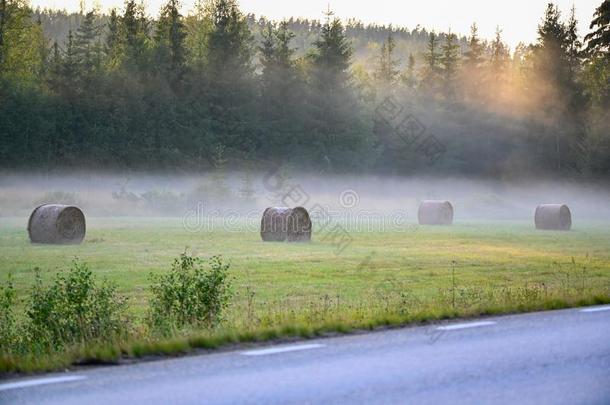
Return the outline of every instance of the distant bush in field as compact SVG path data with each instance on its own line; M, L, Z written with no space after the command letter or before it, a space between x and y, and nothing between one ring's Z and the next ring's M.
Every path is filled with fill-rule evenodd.
M59 191L50 191L45 193L44 196L39 199L35 202L36 205L47 204L54 204L77 205L81 205L82 201L81 200L76 192L67 192L57 190Z
M25 336L31 348L46 350L55 350L71 344L87 343L93 341L111 341L127 333L128 325L126 299L117 294L116 287L106 282L98 283L87 265L75 260L69 271L58 273L50 285L45 286L37 270L34 284L26 304Z
M167 211L183 209L185 204L185 199L183 195L164 190L151 190L141 194L140 199L146 203L150 207L156 210L162 210Z
M169 273L159 276L151 276L152 282L151 290L152 296L150 301L148 323L154 331L166 334L175 329L179 329L188 326L212 328L220 323L223 319L225 310L233 293L228 276L229 264L224 262L220 256L215 256L206 261L183 253L179 258L175 260Z

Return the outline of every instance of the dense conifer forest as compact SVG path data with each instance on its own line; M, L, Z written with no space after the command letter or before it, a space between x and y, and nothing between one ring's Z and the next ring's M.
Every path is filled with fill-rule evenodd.
M322 21L292 19L275 22L242 13L236 0L202 0L193 12L182 16L178 0L169 0L154 19L134 0L106 15L94 10L77 13L31 9L24 0L0 0L0 167L7 169L68 169L205 170L229 161L234 168L259 168L282 162L300 169L328 173L454 174L487 177L522 177L564 174L576 178L606 178L610 173L610 0L604 0L591 18L589 32L578 33L574 10L560 10L550 3L540 19L537 42L509 48L503 40L500 26L494 38L481 39L473 22L471 33L436 32L425 29L367 25L352 20L344 21L329 12Z

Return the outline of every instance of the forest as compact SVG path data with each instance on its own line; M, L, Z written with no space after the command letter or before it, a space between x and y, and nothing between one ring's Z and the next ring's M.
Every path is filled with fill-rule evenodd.
M561 10L550 2L540 19L535 44L520 43L512 49L503 41L501 26L493 39L480 38L474 22L470 33L436 32L420 28L369 25L353 20L342 20L329 10L322 21L295 19L272 21L242 12L236 0L200 0L192 12L182 15L179 0L169 0L153 18L136 0L127 0L121 9L104 14L97 10L66 11L32 9L25 0L0 0L0 168L7 170L51 170L86 169L197 172L221 167L254 170L277 164L320 173L353 173L457 175L497 178L521 178L559 176L568 178L609 179L610 159L610 0L604 0L591 18L589 32L578 32L574 10ZM435 152L430 154L429 141L434 141Z

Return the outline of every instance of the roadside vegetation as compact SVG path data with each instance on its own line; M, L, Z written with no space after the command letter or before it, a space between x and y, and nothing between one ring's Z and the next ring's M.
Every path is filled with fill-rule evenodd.
M354 243L339 256L327 244L317 241L307 245L263 244L256 233L213 232L197 234L198 241L167 219L131 223L123 218L120 225L105 220L106 227L92 227L87 242L79 246L37 246L28 244L20 227L5 223L0 233L4 248L0 261L0 374L60 369L81 364L117 363L120 359L183 354L194 350L277 339L305 338L446 319L562 308L581 305L610 303L610 266L609 231L603 227L582 227L568 233L536 232L521 224L506 224L489 227L478 225L457 225L449 229L421 227L394 233L353 232ZM190 244L190 249L176 258L171 258ZM209 251L223 255L210 257Z

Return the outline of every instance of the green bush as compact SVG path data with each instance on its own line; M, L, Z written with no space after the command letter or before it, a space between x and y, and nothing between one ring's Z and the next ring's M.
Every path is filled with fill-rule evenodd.
M10 273L8 279L5 285L0 285L0 347L1 351L7 351L7 349L14 346L17 335L15 328L16 325L15 318L13 311L15 300L15 292Z
M179 258L174 260L171 271L167 274L156 276L151 275L152 283L151 289L152 297L150 301L148 324L154 331L169 335L173 330L183 328L187 326L212 328L218 325L223 319L224 312L228 305L233 293L228 276L229 263L224 263L221 256L214 256L206 261L189 255L185 252Z
M29 347L41 350L57 350L71 344L89 343L93 341L111 341L125 335L128 330L127 308L126 299L117 294L116 287L106 282L97 283L87 265L75 260L68 272L58 273L51 285L45 287L37 270L34 285L27 303L25 329Z

